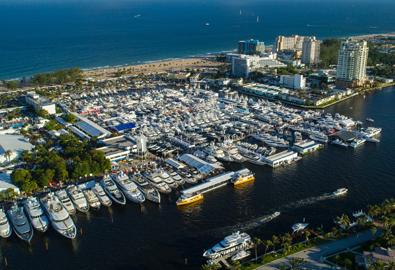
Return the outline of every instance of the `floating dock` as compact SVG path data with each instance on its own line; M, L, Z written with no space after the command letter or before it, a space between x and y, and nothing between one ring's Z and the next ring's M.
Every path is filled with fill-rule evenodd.
M250 171L246 168L238 171L233 171L224 173L220 175L215 176L211 178L207 179L207 181L203 183L184 190L180 191L181 194L186 195L193 195L195 194L208 192L212 190L220 187L229 183L231 178L240 173L245 172L243 171L247 172Z

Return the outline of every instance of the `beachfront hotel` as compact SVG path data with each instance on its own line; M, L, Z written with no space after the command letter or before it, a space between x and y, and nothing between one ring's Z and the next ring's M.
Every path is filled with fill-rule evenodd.
M338 52L337 75L336 76L336 86L343 87L352 87L359 86L363 85L366 81L366 69L369 49L366 41L354 41L350 39L342 41L340 49Z
M261 42L257 40L249 39L251 40L243 41L239 41L238 48L238 54L253 55L257 55L264 54L265 52L265 47L264 42Z

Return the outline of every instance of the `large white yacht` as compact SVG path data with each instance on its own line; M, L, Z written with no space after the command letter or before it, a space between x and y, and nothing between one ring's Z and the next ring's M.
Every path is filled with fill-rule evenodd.
M366 140L364 139L355 139L349 143L349 146L353 148L359 147L360 146L364 144Z
M101 185L103 189L112 200L117 203L122 205L126 204L126 199L123 193L119 190L117 186L114 182L109 175L105 175L101 181L100 180L100 185Z
M139 203L143 203L145 200L145 198L141 191L137 188L136 184L131 181L127 175L122 172L118 174L113 176L113 178L115 182L128 199L134 202Z
M224 154L227 154L233 161L238 163L242 163L246 161L246 157L245 159L242 155L241 156L237 148L232 145L222 145L222 147Z
M99 210L101 205L100 201L99 200L93 191L89 189L85 189L87 190L83 190L83 193L85 197L91 208L95 210Z
M14 231L20 239L24 240L29 244L33 236L33 229L31 224L25 214L23 210L23 207L19 207L15 201L14 203L10 210L7 211L7 215L10 222L12 226Z
M76 187L75 185L71 185L66 188L66 189L77 210L78 210L85 213L88 212L89 208L89 205L86 199L81 190Z
M206 154L214 156L217 159L224 162L231 162L235 160L233 158L229 156L225 156L225 155L222 149L214 145L210 145L203 149L203 153L204 151Z
M146 198L157 203L160 203L161 198L160 194L157 189L150 184L141 174L134 174L131 178L136 184L139 189L143 192Z
M71 239L75 238L76 234L76 227L68 212L59 199L59 198L52 193L48 193L45 197L41 198L41 203L45 212L48 216L52 226L57 232L66 237Z
M94 187L92 187L92 190L95 194L99 200L101 204L108 207L112 205L112 201L110 199L106 194L103 189L100 185L99 183L96 183Z
M185 184L185 180L177 173L172 169L170 168L166 168L166 170L169 175L178 185L182 185Z
M23 203L24 205L24 209L26 212L27 216L32 224L33 227L40 232L44 232L48 229L49 225L49 223L48 219L45 215L36 197L29 196Z
M62 189L55 192L55 194L58 198L64 207L70 215L76 213L76 210L66 191L67 190Z
M333 192L333 195L337 196L340 195L344 194L348 192L348 189L344 188L339 188L341 189L337 189L337 190Z
M293 232L297 232L301 230L303 230L307 227L309 223L298 223L296 224L295 224L292 226Z
M12 231L10 223L9 223L5 213L3 209L0 209L0 236L4 238L8 238L12 233Z
M217 256L221 256L225 254L232 253L239 250L243 250L251 245L251 237L246 233L241 233L238 231L224 238L224 240L217 244L212 248L204 252L203 256L209 258L216 258Z
M159 177L161 177L165 183L169 185L172 188L177 188L178 186L178 185L169 175L165 170L161 169L157 171L159 172L158 173Z
M156 172L152 171L147 171L143 173L143 176L155 187L160 191L158 192L166 193L170 193L172 190L162 179Z

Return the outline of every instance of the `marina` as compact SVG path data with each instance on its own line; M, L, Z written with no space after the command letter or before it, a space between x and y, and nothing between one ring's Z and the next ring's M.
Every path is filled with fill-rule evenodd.
M223 114L223 121L215 124L226 128L221 130L212 129L215 136L200 130L207 128L200 118L195 119L183 118L186 122L182 124L181 118L173 125L165 126L167 119L162 122L156 113L156 119L141 125L145 118L137 115L134 121L135 129L119 134L118 141L125 143L130 149L130 156L137 156L133 146L137 137L143 134L148 138L147 148L158 160L147 159L146 165L126 172L120 170L109 173L98 179L62 189L56 192L59 197L59 203L71 214L70 221L78 216L75 226L86 223L83 219L107 215L110 210L110 223L115 222L119 223L122 218L119 207L133 208L131 212L142 213L146 210L150 213L156 212L154 205L158 205L174 215L183 215L197 211L214 199L225 212L225 206L217 200L232 191L232 197L244 190L269 184L261 176L257 176L256 172L264 171L265 179L275 176L279 173L288 175L300 167L305 168L305 162L309 163L333 152L343 150L326 143L312 140L309 134L313 134L323 138L328 134L328 141L339 141L348 145L354 140L363 136L376 138L382 135L382 129L371 127L362 130L359 125L341 126L341 118L337 115L338 120L330 120L328 113L297 112L302 118L291 125L284 125L284 118L278 116L277 124L272 124L241 115L225 113L220 110ZM98 200L102 203L93 190L98 184L113 203L117 193L120 204L112 204L110 208L101 206L97 211L82 211L87 207L94 208L84 193L93 192ZM130 201L126 203L124 195L126 191L139 190L144 199L140 198L142 208L136 209ZM79 239L77 229L70 224L69 228L59 233L66 238ZM257 218L259 224L263 222L273 222L278 225L276 221L279 214L266 215L274 211L265 207L266 218ZM292 208L285 200L282 205L273 207L283 213ZM238 254L241 250L232 250L226 257L243 257L243 253ZM365 149L382 143L382 139L379 143L361 145L357 149ZM135 184L130 188L123 189L122 184L117 187L116 181L126 184ZM295 219L287 221L288 228L281 227L283 231L288 231ZM301 152L312 153L320 148L324 149L315 155L302 154ZM269 194L274 190L278 190L273 184L268 190ZM283 147L285 141L292 142L287 148ZM259 225L247 225L252 231ZM331 128L326 127L328 121L333 121ZM348 191L347 196L338 196L340 201L349 196ZM171 143L171 138L179 138L175 143ZM221 261L225 258L221 256L213 260ZM152 223L156 216L149 214ZM73 207L80 211L73 214ZM253 106L255 101L246 101ZM162 191L153 184L163 187ZM277 169L267 171L271 166ZM147 96L156 92L146 92ZM203 97L211 94L204 92ZM83 198L87 206L83 207ZM150 200L148 194L154 195ZM281 106L282 111L288 108ZM305 119L306 114L312 115ZM222 116L218 113L218 120ZM37 235L33 239L42 237ZM177 143L183 141L184 145ZM276 104L268 106L280 106ZM233 229L229 233L237 231ZM133 214L134 218L139 218ZM282 214L280 219L284 219Z

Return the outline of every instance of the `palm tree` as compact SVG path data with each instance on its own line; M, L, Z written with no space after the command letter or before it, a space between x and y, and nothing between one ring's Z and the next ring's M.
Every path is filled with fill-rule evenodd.
M344 264L345 266L343 267L347 269L347 266L351 266L352 264L351 260L347 258L344 260Z
M391 204L387 198L383 203L382 206L382 212L384 215L390 213L391 211Z
M13 153L13 151L9 149L10 150L5 151L4 156L5 154L6 159L10 162L12 160L10 160Z
M382 219L382 223L385 228L387 228L389 224L389 218L387 217L383 217Z
M373 218L375 215L375 211L373 210L375 210L374 206L370 205L367 206L368 210L368 213L371 218Z
M275 251L275 245L280 243L280 241L278 237L274 235L272 237L273 251L274 253Z
M305 233L305 248L307 245L307 241L309 240L309 236L312 234L308 231L303 232Z
M391 230L394 225L395 227L395 218L391 217L389 220L389 227Z
M284 253L286 252L284 251L288 251L290 245L292 244L292 240L289 234L288 233L286 234L281 238L282 240L281 246L285 247L284 248L283 254Z
M265 247L265 251L263 259L264 261L265 257L265 256L268 248L273 245L272 241L268 240L264 241L263 240L263 244Z
M340 256L338 255L336 255L334 259L335 259L337 266L339 263Z
M212 268L210 264L205 264L203 265L202 265L201 269L204 270L211 270Z
M261 239L255 237L253 240L253 242L255 250L255 254L256 260L255 260L256 262L254 263L257 263L257 249L258 245L262 244L263 243Z
M376 227L372 227L371 229L372 235L372 242L373 240L374 235L377 231L377 228Z
M217 270L221 268L221 265L217 264L218 263L214 263L211 265L211 269L213 270Z
M235 260L231 260L230 264L232 268L230 269L236 270L240 269L241 265L239 261Z
M388 264L390 270L395 270L395 262L393 261Z

